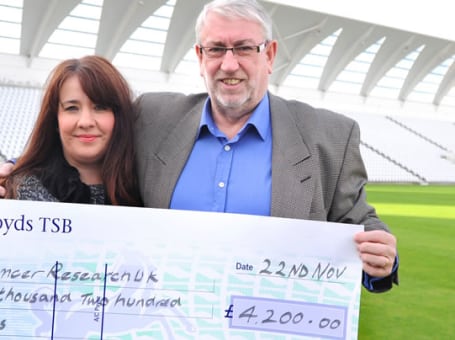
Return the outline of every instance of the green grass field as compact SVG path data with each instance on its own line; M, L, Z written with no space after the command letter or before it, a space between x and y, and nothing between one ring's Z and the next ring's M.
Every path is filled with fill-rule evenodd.
M363 289L361 299L359 334L359 340L368 339L455 339L455 186L382 185L370 183L367 188L368 200L375 207L380 218L387 223L398 240L398 250L400 258L400 284L387 293L373 294Z

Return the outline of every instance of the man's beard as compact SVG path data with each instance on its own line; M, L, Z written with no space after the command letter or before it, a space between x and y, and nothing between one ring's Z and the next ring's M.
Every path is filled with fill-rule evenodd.
M240 110L247 107L249 102L251 98L250 93L244 93L237 95L228 95L217 93L214 99L217 105L221 110L230 112Z

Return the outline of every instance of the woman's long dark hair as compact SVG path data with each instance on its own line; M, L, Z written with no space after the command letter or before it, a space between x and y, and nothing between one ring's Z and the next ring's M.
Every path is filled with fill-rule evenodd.
M133 126L135 118L132 100L132 92L127 82L117 69L105 58L98 56L87 56L82 58L65 60L55 68L49 77L38 117L23 154L18 160L11 175L0 180L7 190L6 198L16 198L17 179L29 175L36 175L42 180L65 181L61 173L51 173L57 171L67 164L64 158L62 147L58 131L58 112L60 91L63 84L70 77L77 76L83 90L92 102L112 109L115 117L114 129L103 161L101 173L106 192L107 200L113 205L124 205L141 206L141 200L139 194L135 164L135 155L133 133Z

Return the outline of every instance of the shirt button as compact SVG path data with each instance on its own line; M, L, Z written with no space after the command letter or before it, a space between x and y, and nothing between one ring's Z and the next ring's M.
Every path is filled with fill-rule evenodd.
M224 188L225 187L225 183L223 182L219 182L218 184L219 188Z
M230 151L231 149L230 145L225 145L224 148L225 151Z

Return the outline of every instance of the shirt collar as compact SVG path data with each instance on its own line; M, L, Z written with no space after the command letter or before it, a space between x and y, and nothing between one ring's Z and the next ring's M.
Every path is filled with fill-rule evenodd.
M265 140L271 125L270 122L270 109L268 93L267 92L254 110L252 115L241 129L238 134L239 136L243 134L246 129L250 126L254 127L257 132L263 141ZM209 96L205 102L203 109L197 137L198 139L203 127L207 127L211 134L217 137L225 137L221 132L216 126L213 120L211 112L211 100Z

